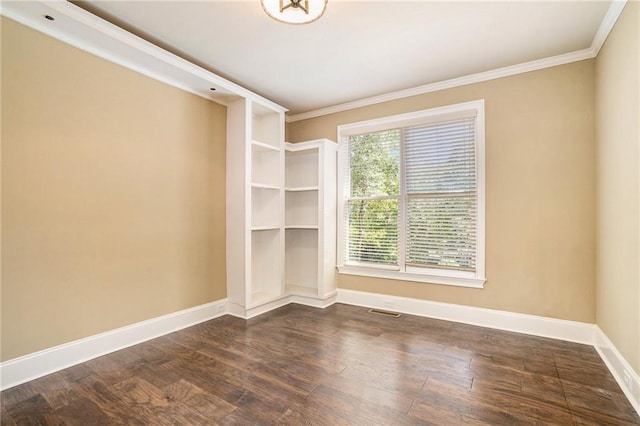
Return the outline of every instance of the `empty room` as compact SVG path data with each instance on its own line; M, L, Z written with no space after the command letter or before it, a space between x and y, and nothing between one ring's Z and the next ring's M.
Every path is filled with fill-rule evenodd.
M310 425L640 425L640 1L386 1L340 0L131 1L1 0L0 416L1 425L242 425L265 424Z

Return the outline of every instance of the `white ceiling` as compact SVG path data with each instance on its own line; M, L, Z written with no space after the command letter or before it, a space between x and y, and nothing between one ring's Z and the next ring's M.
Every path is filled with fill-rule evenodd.
M294 26L275 22L264 13L258 0L226 1L98 1L75 3L91 12L288 108L295 114L398 90L414 87L589 48L611 1L482 1L460 2L404 1L357 1L329 0L326 13L320 20L308 25Z

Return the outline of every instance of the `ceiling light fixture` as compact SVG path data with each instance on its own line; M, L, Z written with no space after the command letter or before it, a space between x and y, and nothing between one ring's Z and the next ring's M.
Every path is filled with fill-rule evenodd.
M291 24L305 24L313 22L320 18L324 13L326 6L328 0L260 0L265 13L272 18L278 21Z

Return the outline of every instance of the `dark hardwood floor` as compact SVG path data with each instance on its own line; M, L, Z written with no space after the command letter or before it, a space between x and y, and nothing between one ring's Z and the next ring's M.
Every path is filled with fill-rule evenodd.
M479 327L404 315L397 319L368 313L367 309L338 304L323 310L293 304L248 321L225 316L73 367L1 392L2 425L26 424L79 425L115 424L140 425L260 424L325 425L483 424L498 425L543 424L576 425L639 425L640 419L592 347Z

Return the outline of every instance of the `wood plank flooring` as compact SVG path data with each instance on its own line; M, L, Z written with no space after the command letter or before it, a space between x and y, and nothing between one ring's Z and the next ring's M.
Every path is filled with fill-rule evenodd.
M144 425L277 424L304 425L404 425L413 424L447 425L468 424L511 425L542 424L573 425L640 425L640 419L592 347L555 340L406 315L393 318L368 313L368 309L338 304L323 310L293 304L248 321L226 316L123 350L122 350L10 389L1 393L1 424L99 425L104 424Z

